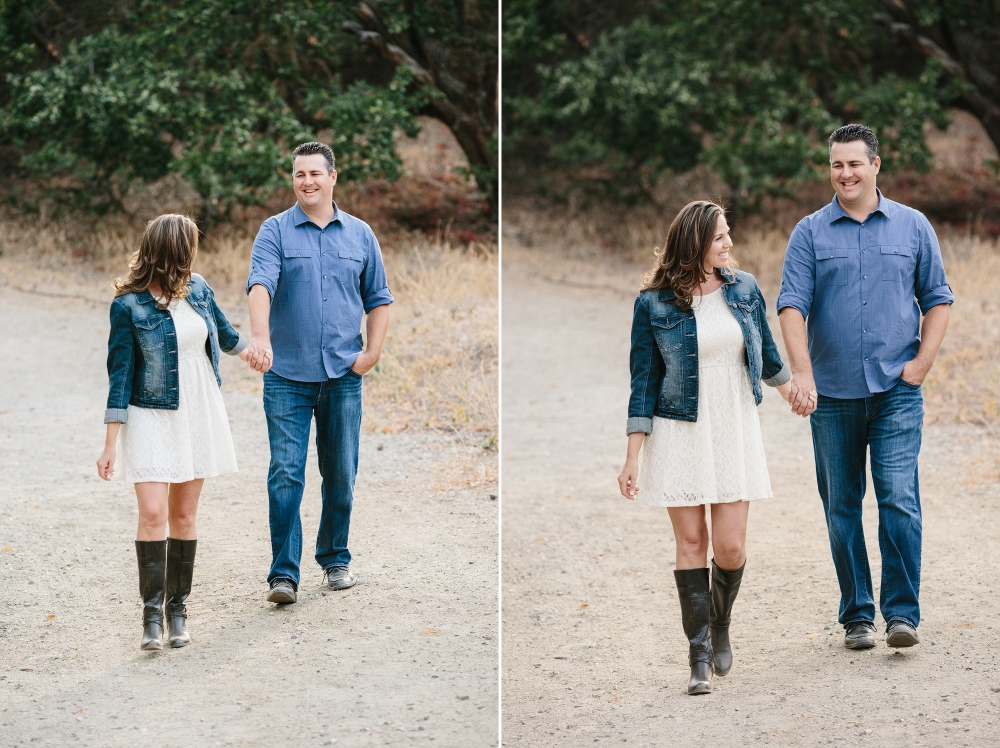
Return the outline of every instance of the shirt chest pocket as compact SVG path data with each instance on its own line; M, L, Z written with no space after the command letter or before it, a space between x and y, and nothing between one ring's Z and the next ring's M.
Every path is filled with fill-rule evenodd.
M915 276L916 250L912 247L905 245L885 245L880 248L880 254L882 262L882 280L900 283L912 282Z
M850 249L841 247L824 247L815 249L816 273L816 286L833 286L846 285L849 280L851 265Z
M333 265L333 272L335 277L340 281L346 284L356 285L360 277L361 272L363 268L365 255L361 250L339 250L334 254Z
M309 282L313 280L313 276L317 273L317 251L312 248L292 248L283 248L281 280L292 283Z

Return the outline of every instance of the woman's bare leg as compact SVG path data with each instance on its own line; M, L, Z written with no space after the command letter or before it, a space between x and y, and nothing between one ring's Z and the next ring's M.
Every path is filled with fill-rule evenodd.
M711 539L715 563L724 570L733 571L740 569L746 560L746 536L749 506L747 501L711 505L712 519L712 528Z
M676 550L676 570L682 570L706 567L709 538L705 509L704 505L682 507L669 507L668 511L674 531Z
M133 484L137 495L139 515L136 539L140 541L161 541L165 539L168 511L168 484L160 482L145 482Z
M170 537L179 540L191 540L196 539L196 515L201 491L204 483L204 479L195 479L181 483L174 483L170 485L169 494L169 521Z

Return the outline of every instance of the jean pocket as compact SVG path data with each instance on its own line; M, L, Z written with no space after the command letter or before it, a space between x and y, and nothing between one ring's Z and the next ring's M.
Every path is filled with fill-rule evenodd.
M921 384L914 384L905 380L901 376L898 380L898 383L908 389L915 390L920 390L922 386Z

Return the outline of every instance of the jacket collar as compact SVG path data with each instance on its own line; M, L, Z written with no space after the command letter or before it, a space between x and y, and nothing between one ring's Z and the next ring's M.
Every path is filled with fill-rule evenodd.
M735 273L727 268L724 268L719 270L724 280L724 286L730 285L736 282L737 278L736 273ZM657 299L662 302L667 302L675 298L675 292L669 287L658 290Z

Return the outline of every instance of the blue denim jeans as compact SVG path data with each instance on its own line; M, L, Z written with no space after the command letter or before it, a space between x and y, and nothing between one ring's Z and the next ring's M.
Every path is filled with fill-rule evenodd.
M352 558L347 547L358 459L362 404L362 377L350 371L342 377L321 382L297 382L267 371L264 377L263 405L267 421L271 457L267 481L272 552L272 563L268 576L269 583L277 578L291 579L298 587L302 544L300 508L305 482L305 471L311 421L315 415L319 469L322 479L322 508L317 536L315 560L325 570L333 566L347 566Z
M917 462L922 437L923 405L922 390L900 379L892 389L860 399L837 399L820 395L811 422L819 492L823 503L833 559L842 593L838 620L844 625L861 621L874 622L875 612L872 581L862 524L862 502L866 489L866 457L870 449L871 471L879 512L878 540L883 563L879 607L886 624L899 620L918 626L922 531Z

